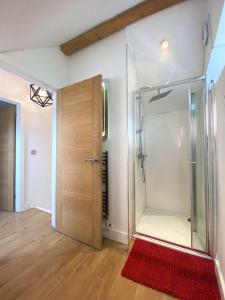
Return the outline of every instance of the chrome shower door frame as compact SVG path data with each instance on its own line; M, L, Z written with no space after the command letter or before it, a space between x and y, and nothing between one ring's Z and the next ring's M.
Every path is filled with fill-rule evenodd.
M198 76L190 78L153 87L148 88L140 89L134 92L132 99L128 99L128 137L129 141L128 160L128 179L129 191L133 191L129 196L129 234L130 240L133 236L137 237L142 235L136 232L135 219L135 203L136 199L135 190L135 183L134 179L135 173L134 162L135 158L134 151L135 146L134 143L134 134L135 134L133 125L135 121L134 107L135 99L136 95L140 96L141 95L148 92L175 86L187 84L187 85L198 81L206 81L206 76ZM211 181L215 181L214 175L212 171L212 163L213 157L209 154L212 149L212 139L209 135L209 131L211 131L212 121L214 120L209 120L211 112L211 107L209 107L208 99L206 91L206 83L203 96L205 116L204 125L204 158L206 166L205 167L206 170L204 178L205 181L206 199L206 254L212 255L212 251L210 251L210 232L209 228L212 228L212 221L209 215L210 203L209 194L210 194L209 189L210 184L209 181L209 177L211 177ZM194 227L192 223L192 244L193 242L193 235ZM194 212L193 201L192 202L192 214ZM192 167L192 172L195 172L195 166ZM174 244L168 241L168 245ZM190 162L193 162L192 166L194 162L191 158ZM192 193L194 191L192 185ZM211 115L211 119L214 117ZM189 102L190 100L190 95L189 96ZM132 174L129 172L132 171ZM157 237L155 240L157 241Z

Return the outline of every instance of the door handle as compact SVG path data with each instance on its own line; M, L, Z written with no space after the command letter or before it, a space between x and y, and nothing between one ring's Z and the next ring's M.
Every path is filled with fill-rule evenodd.
M84 161L88 161L94 163L98 163L101 161L99 159L93 158L87 158L85 159L84 160Z
M197 162L195 161L188 161L187 164L197 164Z

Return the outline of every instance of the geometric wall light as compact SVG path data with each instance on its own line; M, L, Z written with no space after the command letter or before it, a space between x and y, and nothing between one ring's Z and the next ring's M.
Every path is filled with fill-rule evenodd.
M30 99L34 102L42 107L46 107L51 105L53 104L53 100L52 98L53 94L46 90L41 88L34 84L31 84L30 87Z

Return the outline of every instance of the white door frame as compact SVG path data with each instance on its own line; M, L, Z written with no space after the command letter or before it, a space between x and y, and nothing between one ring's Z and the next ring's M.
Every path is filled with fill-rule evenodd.
M57 167L56 169L57 163L57 94L55 94L53 95L52 116L52 192L51 207L52 205L51 214L51 224L54 229L56 226L56 187Z
M16 148L15 169L15 210L16 212L20 212L24 210L24 179L24 148L22 127L21 114L21 105L19 102L9 99L1 98L0 96L0 101L15 105L16 107Z

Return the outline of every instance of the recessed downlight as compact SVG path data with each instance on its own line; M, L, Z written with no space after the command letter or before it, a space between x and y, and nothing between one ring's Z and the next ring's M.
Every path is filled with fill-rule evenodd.
M169 41L167 39L163 39L165 40L162 40L161 45L161 50L165 51L166 50L169 48Z

